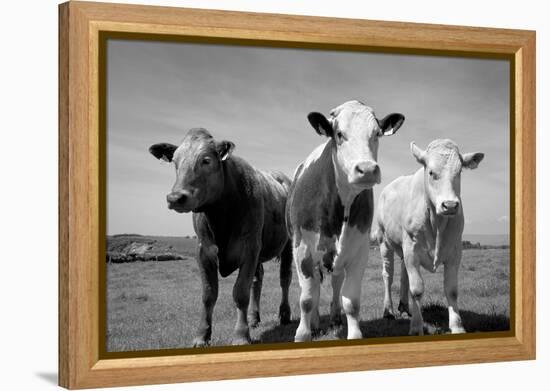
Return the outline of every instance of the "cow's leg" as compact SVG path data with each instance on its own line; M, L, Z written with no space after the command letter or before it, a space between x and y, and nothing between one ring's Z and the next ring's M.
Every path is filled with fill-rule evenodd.
M250 343L250 336L247 318L247 310L249 305L252 282L257 268L257 264L258 260L252 262L252 259L249 265L245 260L239 269L239 270L236 282L233 288L233 298L236 306L237 314L237 318L234 330L233 345L241 345Z
M462 320L459 314L459 311L457 303L458 295L458 276L459 262L457 261L446 263L444 267L444 290L448 304L449 320L449 328L453 334L464 333L466 332L462 324Z
M342 310L341 305L341 294L343 282L345 277L344 273L340 272L341 273L333 273L331 278L332 290L332 298L330 312L330 326L335 328L339 328L342 324L342 318L341 314Z
M320 288L320 276L317 268L314 262L312 255L306 244L303 241L294 251L294 257L301 290L300 299L300 312L301 310L300 322L295 335L295 342L311 341L312 336L311 323L315 304L318 300Z
M251 298L248 310L248 323L250 327L257 327L260 322L260 302L264 271L262 263L258 263L255 274L253 278L252 286L251 291Z
M421 301L424 291L424 283L420 273L420 262L419 257L415 256L414 251L411 245L409 249L404 249L404 261L406 265L409 283L409 287L412 303L412 316L409 333L411 335L423 335L423 321L421 311Z
M320 326L319 304L320 298L320 292L321 276L320 272L319 265L316 265L313 270L314 276L314 288L312 291L313 307L311 313L311 326L312 334L318 333Z
M362 334L360 330L360 307L361 285L368 257L368 245L357 253L355 258L346 264L345 269L345 277L342 289L342 304L347 320L347 339L358 339L362 338ZM368 239L366 242L369 243Z
M380 252L382 260L382 273L384 285L384 306L383 317L392 319L395 318L393 307L392 297L391 292L391 287L393 282L394 270L394 253L392 249L383 241L380 245Z
M193 347L202 347L208 345L210 341L212 332L212 314L218 295L218 268L217 247L214 245L199 244L198 257L197 256L202 285L202 301L203 307L199 323L193 343Z
M401 317L405 316L410 317L411 315L409 308L409 281L405 263L404 260L401 264L400 287L400 299L398 307L398 312Z
M235 242L240 244L234 246L229 256L231 260L237 259L239 263L239 268L237 278L233 287L233 298L236 308L237 316L232 343L235 345L241 345L250 343L250 337L249 328L247 320L247 311L249 306L251 289L254 277L258 268L259 260L260 246L258 238L249 236L242 236Z
M281 261L280 266L280 284L282 292L281 303L279 309L279 314L280 324L286 324L290 323L291 317L291 312L289 302L289 289L292 279L292 245L289 239L282 252L280 258Z

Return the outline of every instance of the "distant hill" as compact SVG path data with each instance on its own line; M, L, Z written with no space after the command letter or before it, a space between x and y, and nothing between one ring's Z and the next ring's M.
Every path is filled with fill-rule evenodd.
M463 240L469 241L473 243L479 243L482 245L498 246L505 245L509 245L510 243L509 239L509 235L505 234L463 234Z

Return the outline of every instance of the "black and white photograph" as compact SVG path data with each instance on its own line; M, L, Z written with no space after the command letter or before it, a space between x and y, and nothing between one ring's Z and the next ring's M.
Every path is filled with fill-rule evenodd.
M510 228L511 224L510 61L499 59L226 44L107 39L106 55L106 352L122 352L260 344L289 343L450 334L472 335L510 330Z

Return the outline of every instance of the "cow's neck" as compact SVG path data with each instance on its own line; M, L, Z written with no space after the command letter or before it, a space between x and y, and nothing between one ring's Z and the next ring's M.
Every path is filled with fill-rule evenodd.
M433 252L433 271L435 271L442 261L442 256L441 256L444 234L448 224L449 218L444 216L437 215L435 207L431 202L425 193L426 208L428 217L427 226L429 232L427 236L430 242L430 247Z
M339 165L336 160L336 148L333 148L332 155L332 162L334 169L337 190L341 201L344 207L344 221L347 222L349 218L350 210L354 200L364 189L360 188L350 185L348 181L347 176L343 171Z
M210 227L215 235L219 230L228 225L226 220L229 219L230 212L234 211L237 207L235 198L236 190L235 175L238 174L234 168L231 159L223 163L224 179L222 190L215 200L203 207L200 212L204 213Z

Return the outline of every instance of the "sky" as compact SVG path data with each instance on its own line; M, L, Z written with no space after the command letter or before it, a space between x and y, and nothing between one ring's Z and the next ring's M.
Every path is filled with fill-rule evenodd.
M382 174L382 183L375 188L375 201L383 187L399 176L412 174L420 167L410 152L409 145L412 140L424 150L433 139L450 138L457 143L461 152L484 152L485 158L476 170L464 170L462 177L462 197L465 216L465 234L507 234L509 225L509 62L501 60L277 48L119 40L109 40L107 50L107 234L135 233L150 235L186 236L194 234L190 214L179 214L168 209L165 198L175 181L175 168L170 164L160 162L148 153L148 146L160 142L180 143L187 130L194 127L205 127L218 139L232 140L236 146L234 153L260 169L282 171L289 176L314 148L325 141L309 124L306 117L309 112L318 111L328 115L331 109L348 100L357 99L373 108L379 119L395 111L405 115L406 121L396 134L381 139L378 160Z

